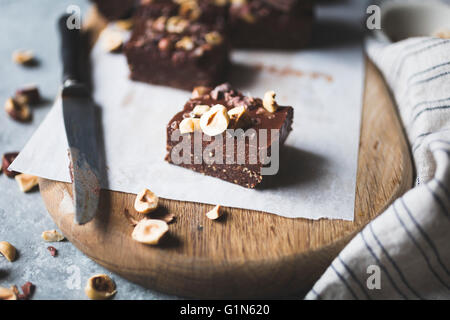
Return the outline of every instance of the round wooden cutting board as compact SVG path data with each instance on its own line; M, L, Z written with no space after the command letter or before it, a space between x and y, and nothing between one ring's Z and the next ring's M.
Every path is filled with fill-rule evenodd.
M102 190L99 213L93 221L83 226L74 225L73 214L65 212L72 193L70 184L40 179L40 190L48 211L62 232L76 247L98 263L130 280L152 289L183 296L203 298L259 298L289 296L300 297L310 289L338 253L353 236L395 199L412 186L413 170L408 146L392 100L381 76L369 61L367 67L358 166L354 222L324 219L316 221L304 219L290 219L256 211L226 208L226 215L217 221L211 221L204 215L212 206L203 204L162 199L158 215L173 213L176 217L175 222L169 225L169 233L158 246L144 245L131 240L132 227L125 213L126 209L135 217L140 217L132 207L136 195Z

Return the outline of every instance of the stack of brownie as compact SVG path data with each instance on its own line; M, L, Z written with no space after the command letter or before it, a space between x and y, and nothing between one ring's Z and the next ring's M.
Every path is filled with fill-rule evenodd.
M269 158L275 142L282 144L292 129L293 107L279 107L274 100L275 94L271 91L267 92L263 100L246 96L225 84L214 87L225 80L229 62L230 47L249 48L294 49L305 47L310 40L313 17L313 0L141 0L136 4L134 0L94 0L103 14L111 19L124 18L133 9L134 24L130 40L125 44L124 49L130 70L131 79L144 82L189 90L194 89L192 98L186 104L183 110L176 114L167 126L167 161L207 175L213 176L249 188L254 188L262 183L263 177L262 171L268 164L261 158L254 162L246 154L243 162L231 164L207 161L195 161L194 142L194 135L200 132L201 136L218 137L226 137L230 130L242 130L246 133L275 130L278 134L276 138L269 133L263 150ZM191 138L189 161L179 162L172 157L182 139L187 137ZM237 157L240 152L235 146L231 157ZM252 147L244 136L245 149ZM202 147L208 147L207 139L202 142Z
M130 40L125 46L125 52L131 72L130 76L134 80L163 85L190 90L197 85L212 86L225 80L229 57L229 43L225 28L225 6L204 0L194 1L190 0L179 3L165 0L157 0L153 1L142 1L139 9L135 14L134 27Z
M93 0L102 14L111 19L125 18L133 11L135 24L130 41L124 47L133 80L191 90L195 86L213 86L225 80L230 46L241 48L297 49L307 46L311 37L313 17L313 0L107 0Z

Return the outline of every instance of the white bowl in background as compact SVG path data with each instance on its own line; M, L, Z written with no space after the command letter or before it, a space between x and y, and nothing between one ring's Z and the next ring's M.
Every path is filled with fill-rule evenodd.
M432 36L437 30L450 29L450 5L440 1L434 0L392 0L390 1L384 1L381 5L381 30L377 30L376 35L384 40L392 41L393 42L403 40L411 37L428 36Z

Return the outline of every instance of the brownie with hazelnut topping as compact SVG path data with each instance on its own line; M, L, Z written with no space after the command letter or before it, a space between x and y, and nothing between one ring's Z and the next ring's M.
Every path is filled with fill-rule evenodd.
M196 86L212 86L222 82L226 76L227 67L229 63L229 44L226 36L221 27L187 19L180 16L160 15L162 16L136 19L130 40L126 43L124 50L131 73L130 74L131 79L149 83L163 85L189 90Z
M290 49L297 49L302 48L308 45L311 39L313 19L314 17L312 0L232 0L229 15L229 25L233 47L244 48Z
M103 16L109 20L116 20L130 17L138 1L136 0L90 0L97 5L98 10Z
M218 178L248 188L255 188L262 183L266 176L275 174L278 170L276 163L279 159L275 158L279 156L278 149L285 141L292 129L293 115L293 108L289 106L278 106L275 100L275 94L271 91L267 92L263 99L247 96L231 88L229 84L222 84L213 89L209 87L195 87L191 99L187 101L182 111L178 112L169 122L167 126L167 154L165 160L169 162L203 174Z
M226 28L226 22L229 10L229 0L141 0L138 8L134 17L135 19L156 18L162 15L167 16L180 16L189 20L212 24L216 27Z

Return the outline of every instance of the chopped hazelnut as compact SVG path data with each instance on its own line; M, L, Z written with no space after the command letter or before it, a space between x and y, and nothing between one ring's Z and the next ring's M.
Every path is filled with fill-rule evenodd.
M193 51L193 56L198 58L202 56L205 52L204 48L202 47L204 46L198 46L200 47L196 47Z
M36 186L38 185L38 177L31 175L22 173L15 176L15 178L18 184L21 191L23 192L27 192L31 190Z
M11 98L10 98L6 101L5 106L5 110L9 116L15 120L22 122L26 122L30 120L31 118L31 112L29 107L26 103L22 103L15 99Z
M207 43L213 46L221 44L223 41L223 39L221 35L217 31L213 31L208 33L204 36Z
M176 48L181 49L188 51L192 50L194 47L194 42L193 42L191 37L185 36L181 39L182 40L177 41L175 45Z
M166 51L171 49L172 45L170 40L166 38L162 38L158 43L158 48L162 51Z
M154 245L159 243L160 240L163 236L168 230L168 225L165 221L161 220L153 219L143 219L136 225L132 233L132 237L134 240L142 243Z
M212 219L210 220L215 220L219 218L222 214L221 206L220 205L216 205L212 210L206 213L207 218Z
M20 103L25 104L36 104L40 102L41 98L38 87L35 85L30 85L21 88L17 90L14 99L15 100Z
M123 40L122 35L120 32L109 30L111 29L105 29L102 33L102 39L103 47L107 52L116 53L114 52L119 52L122 48L123 44Z
M226 130L228 126L230 120L227 112L227 108L222 105L219 104L215 105L208 111L203 114L200 119L200 126L202 131L206 134L210 136L214 136L220 134Z
M8 288L0 287L0 300L17 300L17 296L13 290Z
M2 170L5 174L7 176L11 178L20 173L17 172L8 170L8 168L18 155L20 153L16 152L12 152L8 153L5 153L2 157Z
M182 134L187 133L191 133L195 131L201 131L200 124L200 119L196 118L186 118L182 120L179 126L180 133Z
M4 241L1 241L0 244L0 254L4 256L8 261L12 262L15 260L16 254L16 250L14 246L8 242Z
M103 300L108 299L115 295L117 291L115 284L109 276L105 274L99 274L92 277L88 279L85 289L85 293L90 299L95 300Z
M152 28L158 31L163 32L165 30L166 26L167 18L165 16L161 16L154 20L154 21L152 25Z
M203 115L206 112L210 110L210 107L207 105L196 105L193 110L192 113L194 116L199 117Z
M45 241L50 242L57 242L61 241L65 239L65 237L55 230L47 230L49 231L44 231L41 236Z
M157 196L152 192L148 189L144 189L139 193L137 194L134 205L135 210L140 213L149 213L157 209L159 200Z
M130 30L133 26L133 19L126 19L122 20L118 20L116 23L117 27L123 30Z
M182 16L189 18L191 20L195 20L199 18L201 14L201 10L195 0L185 0L187 1L182 1L180 4L179 11L179 15Z
M242 129L246 128L252 124L251 119L248 113L247 108L243 106L239 106L232 109L228 111L228 114L230 118L230 127L233 129L243 128Z
M23 65L30 65L34 63L35 61L35 57L33 51L29 50L18 50L14 52L13 53L12 58L15 63Z
M181 33L188 27L189 23L187 20L179 16L171 16L167 21L166 26L166 30L170 33Z
M276 93L275 95L274 91L267 91L264 95L263 101L263 105L266 110L272 113L276 111L278 107L277 103L276 103L275 99Z
M211 88L209 87L202 86L198 86L194 88L192 92L191 98L194 99L202 97L210 92L211 92Z

